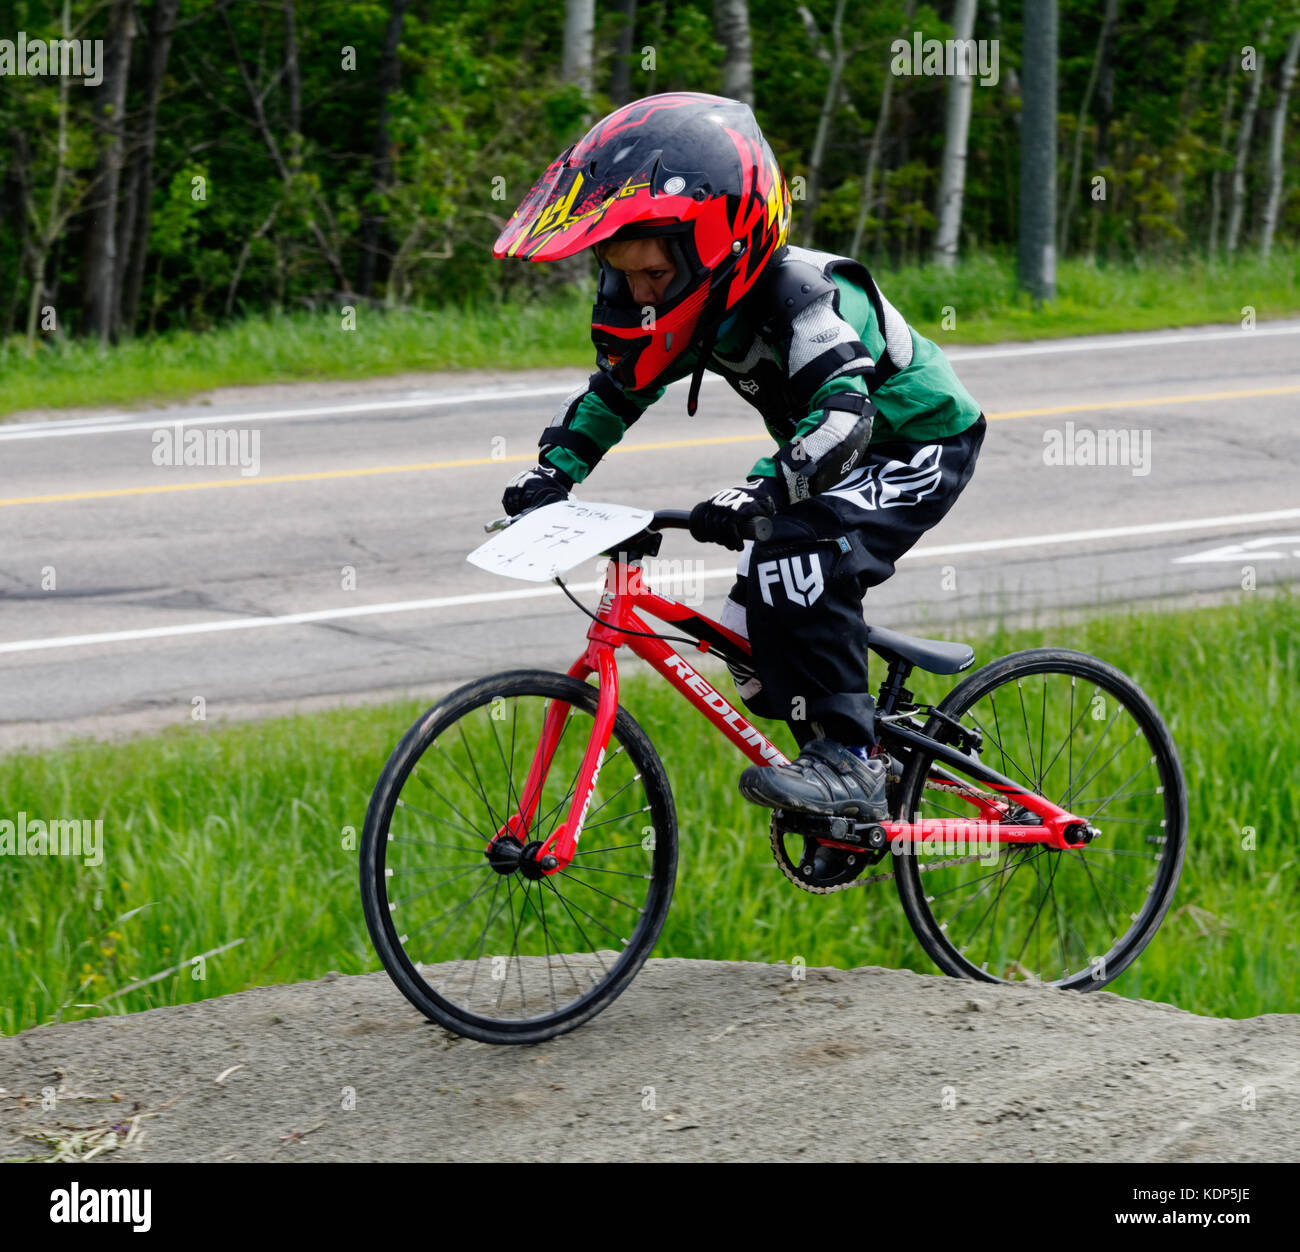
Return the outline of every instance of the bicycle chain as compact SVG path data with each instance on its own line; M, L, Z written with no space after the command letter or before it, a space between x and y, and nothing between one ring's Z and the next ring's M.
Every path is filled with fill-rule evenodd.
M819 887L800 879L790 866L782 845L774 815L770 827L770 844L778 866L786 877L800 889L812 894L831 894L891 880L897 876L893 871L859 877L849 882L825 887ZM983 860L981 854L918 865L918 872L924 873L949 867ZM969 798L972 794L985 798L990 798L975 788L940 782L927 782L925 790L943 791L961 794Z
M859 877L850 882L824 887L818 887L799 878L789 865L780 842L780 835L773 820L770 836L770 841L776 862L787 879L803 890L813 894L830 894L891 880L897 876L893 871ZM981 854L918 865L919 872L923 873L967 863L979 862L984 859Z

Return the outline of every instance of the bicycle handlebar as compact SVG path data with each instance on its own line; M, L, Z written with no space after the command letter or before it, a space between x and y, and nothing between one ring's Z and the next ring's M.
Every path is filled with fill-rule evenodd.
M670 529L688 529L690 513L686 510L657 510L648 528L657 530ZM761 542L770 539L772 532L772 522L770 517L756 517L741 528L743 537L754 539Z

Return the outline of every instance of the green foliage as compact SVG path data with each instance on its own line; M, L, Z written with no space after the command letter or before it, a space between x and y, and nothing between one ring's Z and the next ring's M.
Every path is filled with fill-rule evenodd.
M521 198L552 159L609 109L618 13L599 6L592 94L561 82L562 9L536 0L464 0L460 5L410 5L398 50L400 86L385 102L379 75L390 6L379 0L330 5L295 0L302 122L292 125L284 8L197 0L182 12L162 90L142 310L134 332L212 325L230 315L340 306L339 294L358 284L377 223L373 300L394 307L549 296L574 279L573 268L496 262L490 247ZM1083 158L1069 237L1075 255L1109 260L1193 257L1224 237L1231 168L1251 73L1242 68L1243 46L1258 44L1262 90L1247 164L1244 250L1256 245L1280 61L1296 12L1271 0L1157 0L1123 9L1113 45L1111 91L1093 90L1082 115L1104 7L1096 0L1060 0L1058 188L1063 209L1080 117ZM861 250L873 267L920 262L933 243L938 170L945 144L946 79L927 75L891 77L891 43L900 36L947 39L951 5L921 4L906 22L903 0L855 3L845 15L843 94L832 117L815 206L796 203L796 238L811 214L815 246L848 251L859 227L865 165L885 85L893 83L893 111L881 140L880 175ZM85 276L83 238L95 210L94 165L105 138L92 122L103 102L96 90L17 75L0 96L0 339L24 327L37 263L59 310L60 333L78 333ZM829 77L834 0L749 0L756 113L789 177L807 176ZM999 41L999 83L973 88L962 231L962 253L1015 247L1019 172L1020 5L981 6L974 35ZM669 90L720 91L724 58L708 0L643 0L637 7L629 75L633 97ZM1300 140L1295 92L1284 144L1285 188L1277 242L1300 238ZM135 38L126 106L133 154L145 108L149 39ZM16 26L36 38L60 34L63 0L24 0L12 6ZM104 36L108 7L91 0L69 0L70 25L87 38ZM192 203L188 179L198 172L208 179L208 202ZM1105 177L1106 196L1094 197L1093 178ZM382 109L388 140L376 147Z

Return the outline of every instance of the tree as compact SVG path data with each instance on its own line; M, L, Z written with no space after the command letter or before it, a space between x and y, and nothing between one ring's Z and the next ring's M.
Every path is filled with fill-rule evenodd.
M125 99L134 31L134 0L112 0L105 46L103 82L97 90L95 117L101 136L93 190L93 213L88 227L83 301L86 331L104 343L117 336L116 314L120 306L118 282L121 274L117 254L117 217L119 188L123 164Z
M594 0L565 0L565 15L563 40L562 81L577 85L584 95L590 95L592 90L592 53L594 22Z
M727 51L723 67L722 94L730 98L741 100L752 108L754 103L752 62L748 5L747 0L714 0L715 26L719 40Z
M373 183L371 208L363 220L361 240L361 269L358 286L361 295L369 297L372 293L376 270L376 260L384 218L383 205L390 186L392 173L391 144L389 130L391 94L399 87L400 68L397 53L409 0L392 0L381 54L379 74L379 109L371 155Z
M1018 262L1019 283L1037 300L1048 300L1055 296L1055 238L1058 22L1057 0L1033 0L1025 6L1023 40L1024 52L1022 74L1024 97L1021 131L1020 194L1020 228Z
M1107 0L1097 46L1076 123L1069 180L1061 216L1058 254L1064 257L1068 248L1070 223L1076 207L1080 181L1085 127L1093 95L1109 48L1113 41L1113 33L1117 22L1119 0Z
M1271 250L1282 196L1283 178L1283 143L1289 94L1296 74L1297 61L1300 56L1300 27L1292 33L1281 71L1280 82L1272 119L1269 154L1269 191L1263 218L1261 237L1261 254L1267 258Z
M951 269L955 263L960 235L962 203L965 181L968 138L975 66L973 55L965 73L959 71L948 83L944 150L942 161L936 216L938 224L934 244L934 261L944 268ZM969 47L976 18L977 0L956 0L953 39Z
M1257 44L1257 56L1239 130L1232 180L1232 190L1226 244L1228 254L1236 252L1245 205L1245 172L1264 72L1264 49L1267 42L1273 19L1269 17L1264 20Z

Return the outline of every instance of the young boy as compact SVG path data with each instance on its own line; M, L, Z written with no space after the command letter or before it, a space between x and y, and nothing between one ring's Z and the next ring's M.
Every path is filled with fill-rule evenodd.
M601 269L592 323L598 370L563 403L540 439L538 465L512 479L502 500L508 514L564 498L674 380L692 375L688 412L694 413L703 369L719 373L761 414L779 448L753 466L747 481L700 502L691 513L691 534L743 552L720 621L751 641L753 669L732 671L739 693L755 715L787 720L802 751L789 766L747 768L739 780L744 798L772 808L885 820L888 759L876 743L862 595L892 574L897 560L949 510L973 472L986 421L937 346L911 329L857 261L787 245L792 205L783 176L747 105L697 93L673 93L639 100L612 113L551 164L495 244L494 255L551 261L593 247ZM807 840L805 876L815 883L837 880L845 854ZM741 539L742 528L758 515L773 518L773 534L761 543Z

